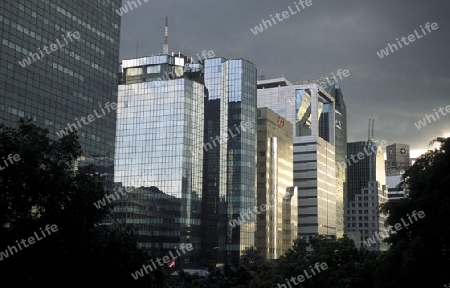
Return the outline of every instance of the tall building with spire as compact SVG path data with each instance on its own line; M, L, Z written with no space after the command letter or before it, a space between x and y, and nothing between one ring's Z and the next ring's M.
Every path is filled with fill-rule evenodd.
M348 194L345 213L347 226L346 229L354 237L358 237L354 243L360 243L365 249L385 251L389 248L380 235L387 235L387 231L384 225L386 219L385 215L379 213L380 205L388 201L388 189L386 183L386 178L384 154L385 141L379 141L375 139L373 133L374 121L370 118L369 133L368 140L348 143L348 155L346 163L348 175Z
M255 205L256 181L256 69L252 63L243 59L211 58L195 63L191 57L177 53L168 54L168 22L166 17L165 37L162 55L123 60L117 113L116 170L115 181L117 185L136 187L127 196L114 202L114 217L119 224L126 223L134 225L140 236L140 246L153 250L169 250L183 244L192 243L194 250L176 263L184 266L203 265L202 259L206 258L216 262L229 262L234 258L239 258L244 250L254 245L254 222L232 228L228 223Z

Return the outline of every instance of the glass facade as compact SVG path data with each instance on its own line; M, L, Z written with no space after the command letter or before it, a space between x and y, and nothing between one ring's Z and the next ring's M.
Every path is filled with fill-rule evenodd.
M46 0L36 1L18 0L18 1L0 1L0 51L1 55L0 76L0 122L12 127L20 117L29 118L37 124L49 130L51 136L57 138L56 133L67 127L68 123L74 123L93 114L94 110L100 112L107 102L112 103L117 101L117 66L119 50L120 28L120 16L114 12L121 4L121 0L90 1L88 5L82 2L63 0ZM87 160L95 165L102 166L105 172L112 173L115 133L115 111L105 113L87 125L77 126L79 138L84 154L81 160ZM69 38L68 32L79 32L79 39ZM58 45L55 51L49 49L50 44Z
M200 249L201 200L203 192L203 159L204 87L201 83L185 78L161 80L153 80L155 71L177 70L183 63L176 67L170 64L174 60L169 56L165 59L156 59L158 63L126 60L122 63L125 77L124 84L119 85L117 120L115 181L118 185L136 187L126 197L115 202L113 214L118 223L133 224L138 230L142 247L154 250L171 250L183 243L192 243L194 250L184 256L186 265L197 262ZM149 76L153 81L146 81ZM144 65L138 67L133 67L133 65Z
M386 186L386 177L383 147L371 140L348 143L347 171L348 181L348 200L346 209L347 225L346 230L353 233L356 232L361 238L359 242L363 242L370 238L374 237L376 232L385 234L387 229L384 225L386 219L385 215L379 213L379 205L388 201L388 190ZM363 247L369 250L388 250L387 242L377 241L369 247ZM350 159L357 159L356 161Z
M254 208L255 202L256 182L256 68L252 63L242 59L228 60L222 58L206 59L204 75L206 92L205 109L205 143L217 143L205 152L204 171L204 196L203 231L202 242L205 255L214 258L219 262L225 262L240 256L242 251L254 244L254 222L249 222L234 228L227 223L231 220L238 218L240 213ZM228 140L218 143L211 140L217 137Z
M343 163L346 161L347 153L347 113L342 91L339 85L334 85L334 83L330 93L334 97L335 101L335 157L336 163ZM345 219L344 215L347 192L347 170L339 165L336 165L336 229L337 237L342 237L345 232Z
M202 163L203 155L198 152L203 143L203 85L190 80L184 78L167 81L159 81L119 85L119 102L117 112L116 170L115 176L116 182L120 182L125 186L146 187L155 186L165 193L175 197L184 197L186 193L201 193ZM187 186L183 187L183 181L187 181Z
M141 246L151 249L172 249L182 243L191 242L194 248L184 260L193 265L201 264L203 259L224 262L240 256L241 251L254 244L254 222L232 229L228 223L242 212L255 206L256 100L256 70L253 64L245 60L227 60L222 58L206 59L203 65L189 63L188 57L163 55L126 60L122 62L121 81L117 114L117 133L116 142L115 181L117 185L137 187L127 197L114 202L114 217L120 223L133 223L139 231Z

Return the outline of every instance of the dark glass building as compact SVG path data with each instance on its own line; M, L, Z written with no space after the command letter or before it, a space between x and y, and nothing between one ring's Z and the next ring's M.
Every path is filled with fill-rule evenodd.
M243 59L236 59L228 60L221 58L205 59L204 78L206 91L205 100L205 108L204 145L209 147L204 153L204 177L202 225L202 248L205 258L212 259L222 263L237 259L246 248L254 245L255 220L249 221L242 225L231 227L229 221L236 219L243 213L255 207L256 183L256 86L257 79L256 69L253 63Z
M358 235L361 239L356 239L355 243L369 243L367 239L375 237L379 233L385 234L387 229L384 225L386 219L385 215L379 213L380 204L387 202L388 198L388 190L386 184L386 178L384 156L384 147L377 141L372 139L367 141L361 141L348 143L348 158L346 163L348 176L348 196L346 204L346 209L347 225L346 229L350 235ZM387 244L375 238L376 242L364 247L369 250L388 250Z
M346 160L347 154L347 113L346 106L340 85L333 84L333 88L330 92L335 100L335 155L336 163L340 163ZM345 203L347 195L347 169L341 169L341 166L336 165L336 233L338 237L342 237L345 232L345 219L344 217Z
M121 4L121 0L91 1L47 0L38 1L18 0L18 1L0 1L0 36L1 40L0 51L1 55L0 74L0 122L12 127L21 118L29 118L41 127L47 128L52 136L56 138L66 129L77 130L84 155L79 162L87 161L95 165L105 173L112 174L115 134L115 113L113 109L106 110L106 106L117 101L117 67L119 51L120 27L120 16L114 12ZM94 121L85 122L88 115L93 115Z

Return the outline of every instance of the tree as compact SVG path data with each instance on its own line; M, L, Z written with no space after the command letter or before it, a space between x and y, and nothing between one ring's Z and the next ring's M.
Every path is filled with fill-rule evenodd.
M244 251L241 257L240 265L244 268L248 270L251 276L251 279L249 279L248 287L253 288L259 288L274 287L275 284L274 279L275 275L274 273L276 265L274 261L265 261L256 248L250 247Z
M375 268L377 256L377 253L357 249L354 244L353 240L346 237L336 239L336 236L316 235L295 240L294 245L284 256L280 257L277 274L277 283L284 284L293 277L297 279L299 275L305 275L305 270L309 276L313 275L313 277L304 280L298 287L341 287L345 288L356 287L370 287L372 281L371 271ZM310 271L317 263L321 264L325 262L327 269L314 269L315 275Z
M419 157L412 167L405 172L402 185L406 190L406 197L396 202L389 202L382 206L381 212L388 214L387 224L392 226L398 223L405 228L398 231L387 240L392 245L385 257L386 265L381 265L377 270L377 282L375 287L414 287L417 278L426 279L428 286L441 286L450 282L450 193L449 189L450 185L450 138L437 138L430 143L440 143L440 148L430 151ZM412 217L413 223L406 228L401 219L408 224L414 210L418 212L423 211L426 216L417 220Z
M139 281L132 280L131 273L138 270L148 256L138 248L135 233L127 229L113 230L97 225L109 212L109 205L98 209L92 204L105 196L102 186L89 167L77 170L72 169L74 162L82 153L75 133L58 140L52 140L47 136L48 131L22 120L15 129L0 125L0 252L3 252L1 261L2 283L13 283L17 286L52 287L92 287L96 285L102 287L139 287L150 281L152 277L145 277ZM40 229L47 226L56 228L44 238ZM8 161L8 155L20 155L11 159L19 161ZM27 242L30 237L34 237L34 243ZM20 240L24 238L25 244Z

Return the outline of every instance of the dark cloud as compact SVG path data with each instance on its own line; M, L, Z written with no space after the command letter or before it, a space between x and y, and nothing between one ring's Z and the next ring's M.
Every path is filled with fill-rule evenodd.
M294 7L294 1L240 0L213 1L209 0L196 0L184 1L178 0L150 1L146 3L141 0L142 5L122 17L121 59L136 57L136 45L139 44L138 56L145 56L162 52L164 16L169 16L170 32L170 50L174 52L185 52L194 56L204 50L213 50L217 56L228 58L244 58L254 62L267 78L284 76L294 82L304 79L328 76L340 69L348 69L351 75L340 82L349 111L349 141L364 140L367 136L367 117L376 117L376 136L387 141L409 143L413 149L426 149L430 139L450 132L450 114L418 130L413 124L437 108L450 105L447 87L450 83L449 57L450 45L450 5L448 0L421 1L417 0L386 0L374 1L348 0L326 1L312 0L313 5L256 35L249 30L260 24L262 19L269 20L270 16L288 10L288 6ZM391 43L395 43L395 38L406 37L427 22L437 22L440 28L381 59L375 54Z

